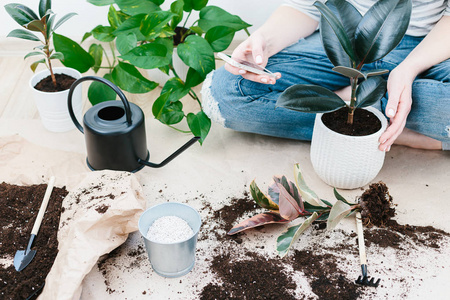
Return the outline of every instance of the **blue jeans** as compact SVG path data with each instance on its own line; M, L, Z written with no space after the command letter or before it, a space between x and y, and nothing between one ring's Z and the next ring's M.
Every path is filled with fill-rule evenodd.
M275 109L275 104L280 94L291 85L298 84L314 84L322 86L334 91L349 86L349 79L332 70L333 66L324 52L319 33L317 32L286 48L270 58L266 68L273 72L280 72L283 76L273 85L263 84L247 80L240 76L229 73L223 67L210 74L205 82L202 91L204 112L214 121L234 130L299 140L311 140L315 114L297 112L279 107ZM446 60L418 76L414 82L412 91L413 99L412 108L405 127L443 142L443 149L450 150L450 60ZM422 38L418 37L405 36L399 45L385 57L378 61L364 66L363 70L376 69L385 69L392 70L421 42ZM380 103L375 106L384 112L387 98L383 98Z

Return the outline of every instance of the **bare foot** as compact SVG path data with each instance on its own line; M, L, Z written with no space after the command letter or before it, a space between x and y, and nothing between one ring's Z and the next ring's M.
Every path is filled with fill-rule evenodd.
M395 140L394 144L406 146L419 149L432 150L442 150L442 142L421 134L409 129L405 128L404 129L400 136Z

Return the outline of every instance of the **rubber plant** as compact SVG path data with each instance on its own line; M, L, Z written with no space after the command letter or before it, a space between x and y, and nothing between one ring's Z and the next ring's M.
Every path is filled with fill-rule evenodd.
M294 169L296 183L291 182L284 176L276 176L273 178L274 182L268 189L268 195L264 194L253 180L250 185L250 190L252 197L259 206L269 210L265 212L258 214L234 226L228 233L228 235L233 235L246 230L260 226L276 223L288 223L302 217L307 219L304 222L290 227L277 238L277 252L282 258L286 255L291 247L304 231L310 227L314 221L327 221L327 230L331 230L344 218L361 209L358 203L352 203L348 201L334 189L334 194L337 200L334 205L327 201L319 198L316 193L309 188L304 179L298 164L295 164Z
M354 109L370 106L379 101L386 93L387 83L380 75L390 72L384 69L369 70L363 69L366 64L372 63L384 57L399 44L407 30L411 16L412 4L411 0L377 0L363 17L354 6L345 0L328 0L325 4L316 0L314 6L322 13L319 25L321 38L326 54L334 66L332 70L350 78L351 96L349 105L332 91L326 88L314 85L297 84L290 87L281 94L275 105L296 111L312 113L325 113L334 111L344 107L348 108L347 124L353 124Z
M34 47L33 51L26 54L24 58L27 58L33 56L41 56L42 58L34 62L30 66L34 73L39 64L45 64L49 70L52 81L56 88L57 82L53 70L51 61L54 59L63 60L65 56L60 52L55 52L51 44L51 40L55 30L61 26L65 22L77 13L70 13L65 15L56 22L56 15L51 9L51 0L40 0L37 13L25 5L17 3L12 3L5 5L5 9L15 22L24 28L12 30L7 36L34 41L41 42L41 45ZM40 33L42 37L38 37L35 33Z
M109 5L107 26L99 25L85 35L82 42L92 35L99 43L91 44L88 51L94 61L90 67L96 72L106 68L104 77L130 93L146 93L156 88L158 84L144 77L137 69L159 69L168 75L171 70L172 77L163 85L160 95L154 102L152 109L153 115L161 122L179 131L188 132L201 137L200 142L204 141L211 127L211 120L203 113L200 99L192 88L203 82L207 74L215 69L214 52L223 51L229 46L237 31L246 30L250 26L240 18L216 6L208 6L208 0L177 0L172 2L167 10L162 9L163 0L88 0L91 4L99 6ZM74 53L72 49L78 49L79 45L70 40L57 35L55 48L66 55L63 64L70 67L78 58L78 53ZM94 83L89 87L88 95L90 102L94 104L103 101L114 99L114 93L101 84ZM177 47L177 53L180 58L189 68L186 80L182 80L173 67L172 58L174 47ZM185 113L180 99L188 94L199 106L199 112ZM190 131L184 131L173 126L180 123L185 118ZM197 11L199 16L190 27L186 27L187 22ZM109 43L113 57L106 56L107 52L103 47L103 43ZM102 65L103 56L106 58L106 66Z

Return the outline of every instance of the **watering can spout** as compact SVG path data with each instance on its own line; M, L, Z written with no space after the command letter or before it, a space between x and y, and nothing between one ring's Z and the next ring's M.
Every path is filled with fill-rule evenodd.
M154 168L159 168L164 166L171 161L180 154L200 139L200 137L196 136L194 136L194 137L177 150L172 154L160 163L158 164L147 161L146 160L138 159L138 163L147 166Z

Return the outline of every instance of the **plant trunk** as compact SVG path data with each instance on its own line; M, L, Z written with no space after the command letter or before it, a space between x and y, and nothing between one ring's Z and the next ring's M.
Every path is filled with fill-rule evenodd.
M51 61L52 60L48 59L48 62L50 74L52 81L55 87L57 86L56 79L55 75L54 75L51 63Z

